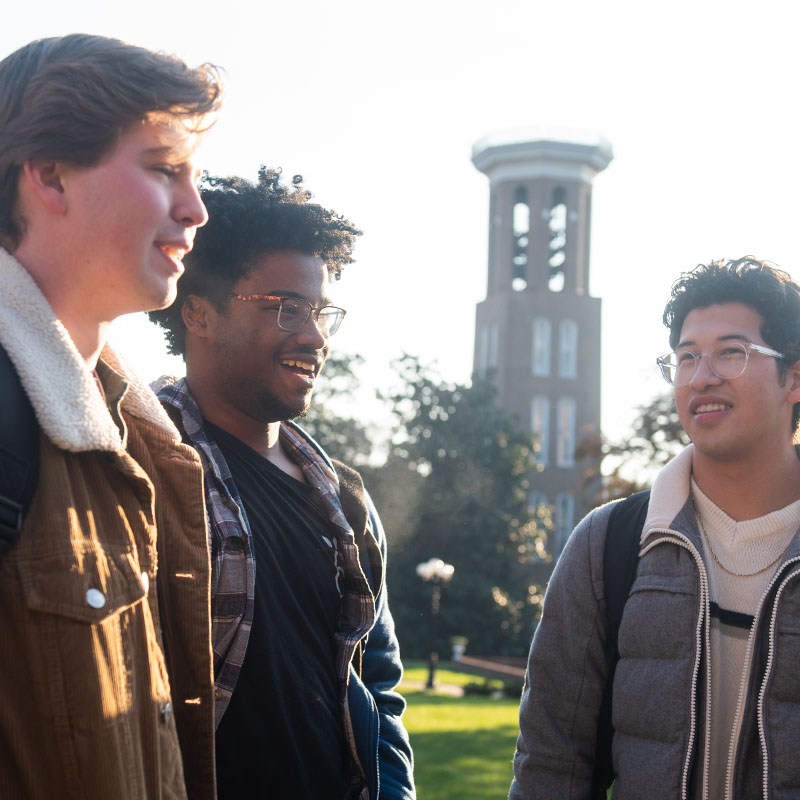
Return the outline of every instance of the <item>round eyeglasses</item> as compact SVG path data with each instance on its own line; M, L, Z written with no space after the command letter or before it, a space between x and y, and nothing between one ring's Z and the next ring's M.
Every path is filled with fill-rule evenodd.
M783 354L769 348L751 343L738 343L730 342L718 346L704 353L698 353L688 350L681 350L661 356L656 361L665 380L672 385L678 387L687 385L693 380L703 356L708 359L708 366L713 375L722 380L731 380L740 377L746 369L751 352L755 352L776 358L784 358Z
M294 332L300 329L312 317L322 332L330 338L339 328L346 314L345 310L339 307L330 305L315 309L304 297L286 297L257 294L250 295L232 294L233 299L258 302L267 310L277 310L277 324L282 330Z

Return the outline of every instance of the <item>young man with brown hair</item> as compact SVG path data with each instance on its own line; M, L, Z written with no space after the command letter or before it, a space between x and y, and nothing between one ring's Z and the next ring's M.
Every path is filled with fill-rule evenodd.
M605 797L606 786L597 775L614 778L614 800L789 798L800 794L800 670L800 462L794 443L800 410L800 287L781 271L750 257L700 266L676 282L664 314L672 352L657 359L665 380L672 386L679 418L692 443L660 472L653 485L644 523L631 531L633 555L639 555L619 627L610 717L613 729L609 763L602 763L598 722L610 679L608 601L615 593L603 561L626 558L626 553L606 547L606 537L617 533L615 503L593 511L574 531L550 580L541 621L534 638L522 700L511 800Z
M209 571L201 469L195 452L185 445L149 389L139 383L105 342L109 325L120 314L163 307L173 300L184 256L207 217L195 183L194 145L220 103L220 84L214 67L191 69L177 59L99 36L75 35L32 42L0 63L0 351L11 363L1 388L5 396L17 392L35 413L38 477L30 506L6 527L0 575L0 637L5 655L0 675L0 795L5 798L94 798L214 798L212 670L208 608ZM14 499L3 497L0 503L14 510Z

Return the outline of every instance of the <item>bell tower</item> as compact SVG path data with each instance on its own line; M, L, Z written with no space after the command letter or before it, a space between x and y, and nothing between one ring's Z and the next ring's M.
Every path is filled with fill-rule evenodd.
M592 181L613 159L611 145L602 139L542 138L485 138L474 145L472 159L474 166L488 177L490 186L488 280L486 298L477 305L474 372L492 376L497 386L499 405L512 413L538 437L537 470L530 478L530 505L552 505L556 530L550 549L557 557L576 522L591 508L595 487L586 487L584 477L588 463L576 460L576 448L583 440L600 435L600 370L601 300L589 296L589 263Z

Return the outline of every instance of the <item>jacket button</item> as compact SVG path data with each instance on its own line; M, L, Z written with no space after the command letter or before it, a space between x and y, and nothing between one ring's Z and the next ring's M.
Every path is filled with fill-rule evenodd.
M220 700L222 698L223 694L222 690L220 688L216 687L215 686L214 695L216 700Z
M144 590L145 594L147 594L149 589L149 574L144 570L141 574L141 583Z
M161 707L160 711L162 720L165 724L169 724L172 714L172 707L170 702L165 702Z
M86 601L89 606L95 609L99 609L104 607L106 603L106 597L102 592L93 588L89 588L86 593Z

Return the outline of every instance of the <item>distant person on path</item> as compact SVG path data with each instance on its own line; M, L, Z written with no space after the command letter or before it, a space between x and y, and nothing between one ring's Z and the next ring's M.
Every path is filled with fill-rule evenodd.
M197 190L193 152L197 139L220 104L220 86L215 68L190 69L180 60L98 36L74 35L32 42L0 62L0 640L0 797L11 800L100 800L213 799L213 691L208 604L209 569L199 458L182 440L152 392L129 373L106 342L109 323L122 314L163 307L173 301L184 255L207 216Z
M534 637L520 712L520 728L510 798L520 800L606 797L605 786L596 776L607 770L614 780L613 800L746 799L800 796L800 463L794 444L800 411L800 288L786 274L750 257L698 266L675 282L664 315L672 351L658 360L664 378L672 385L679 418L692 443L659 473L653 485L644 524L631 540L636 570L619 625L617 663L612 696L613 743L610 763L598 763L598 720L608 677L606 601L615 587L604 587L604 545L613 509L617 503L598 508L578 525L559 560L546 594L542 619Z
M357 472L332 460L291 420L307 411L317 377L345 312L331 302L328 288L350 258L357 230L346 220L313 202L296 178L292 187L281 184L279 171L262 169L255 184L240 178L210 179L203 195L211 220L198 237L174 306L150 316L166 329L171 351L186 358L186 378L161 390L158 396L203 460L211 528L213 637L216 683L217 771L220 800L269 797L275 800L411 800L415 797L409 741L400 719L406 704L394 689L403 674L385 587L386 542L381 524Z

